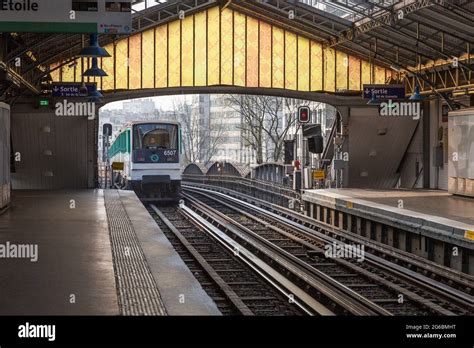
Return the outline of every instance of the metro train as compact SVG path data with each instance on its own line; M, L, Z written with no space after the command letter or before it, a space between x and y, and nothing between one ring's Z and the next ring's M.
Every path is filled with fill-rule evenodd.
M131 122L122 129L111 145L108 152L110 163L115 163L124 168L113 171L113 183L117 188L134 190L142 200L157 201L178 201L181 188L181 162L183 155L183 145L180 123L172 121L162 121L160 122Z

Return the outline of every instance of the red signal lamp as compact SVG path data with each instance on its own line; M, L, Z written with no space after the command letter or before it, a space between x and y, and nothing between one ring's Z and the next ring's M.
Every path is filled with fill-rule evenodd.
M307 106L300 106L298 109L298 119L299 123L308 123L310 120L310 114L311 116L310 108Z

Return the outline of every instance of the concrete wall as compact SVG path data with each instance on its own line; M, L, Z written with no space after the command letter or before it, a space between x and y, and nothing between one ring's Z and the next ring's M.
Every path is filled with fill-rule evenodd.
M18 104L12 107L12 132L13 152L18 155L20 160L15 162L15 168L16 172L12 174L12 186L13 190L22 189L70 189L93 188L95 179L96 149L97 135L95 129L95 121L88 121L86 117L57 117L52 108L34 108L35 102L25 104Z
M10 201L10 132L10 109L9 105L0 102L0 209L1 209L8 205Z
M423 178L421 174L417 181L416 174L422 169L423 165L423 125L421 121L417 127L411 141L400 167L400 188L412 189L413 188L422 188L423 184Z
M448 130L447 116L443 121L442 112L442 105L441 99L437 98L430 101L430 155L430 163L431 167L430 174L430 188L446 190L448 189L448 166L447 160ZM443 165L440 167L435 167L434 156L434 148L439 145L442 144L444 157Z
M430 160L429 181L429 188L436 189L448 190L448 145L449 141L448 124L448 117L443 115L443 105L447 104L440 98L436 98L429 101L429 115L430 119L429 126L430 131L429 138L429 144L430 152L429 156ZM434 156L434 148L441 144L443 145L443 165L440 167L435 167ZM461 103L466 106L470 106L470 100L468 96L456 97L455 101Z
M418 122L409 117L380 116L377 107L350 108L348 137L349 149L349 178L348 187L371 188L385 189L394 187L398 177L397 171L409 146ZM409 182L414 180L414 177L405 180ZM417 155L408 160L414 161Z

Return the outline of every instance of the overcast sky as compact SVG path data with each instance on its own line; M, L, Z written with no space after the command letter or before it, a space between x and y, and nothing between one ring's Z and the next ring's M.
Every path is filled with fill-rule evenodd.
M165 111L169 110L173 110L173 100L180 99L187 99L188 103L190 103L192 99L192 95L177 95L173 96L163 96L147 98L142 99L151 99L155 102L156 108ZM113 102L105 105L102 109L107 110L118 109L122 109L123 101L119 101L117 102Z

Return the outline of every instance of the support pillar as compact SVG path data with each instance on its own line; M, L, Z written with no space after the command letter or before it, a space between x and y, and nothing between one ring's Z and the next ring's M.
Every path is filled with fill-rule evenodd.
M370 239L371 235L371 226L373 222L369 220L366 220L366 227L364 232L363 230L363 236L366 237Z
M444 258L445 250L444 252L445 245L443 242L435 240L433 240L432 243L434 243L434 262L441 265L444 265Z
M468 264L468 272L470 275L474 275L474 254L471 249L470 253L469 251Z
M341 124L340 135L344 137L344 142L342 146L342 153L349 152L349 135L345 132L349 127L349 120L351 111L350 107L343 106L345 107L338 106L337 111L340 116ZM342 171L342 179L340 183L341 187L349 187L349 166L348 163ZM335 153L336 155L336 150Z
M457 255L454 255L453 251L451 251L451 258L450 267L456 270L461 271L462 271L462 256L464 251L461 247L457 247Z
M346 213L347 219L347 230L353 232L352 230L353 228L353 215L349 214Z
M356 233L359 235L363 234L362 233L361 224L362 226L362 221L360 217L357 217L356 220Z
M376 223L375 230L375 237L376 241L381 242L382 242L382 224L378 223Z
M387 232L387 244L390 246L394 246L394 228L390 226L388 226L387 229L386 234Z
M397 230L398 236L398 243L397 248L401 250L406 251L406 232L401 230Z

